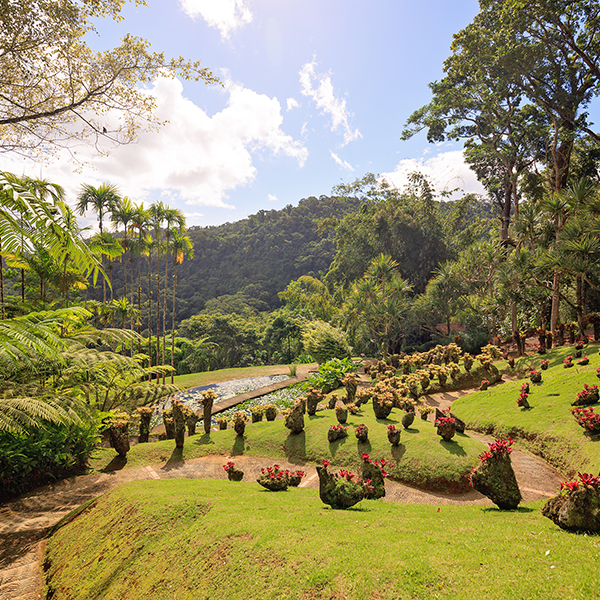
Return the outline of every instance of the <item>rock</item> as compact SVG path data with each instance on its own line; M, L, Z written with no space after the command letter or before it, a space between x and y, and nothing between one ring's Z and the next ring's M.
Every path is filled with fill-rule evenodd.
M172 402L172 409L174 428L174 433L176 445L177 448L183 448L184 444L185 434L185 428L186 420L182 409L182 405L180 401L174 400Z
M244 475L244 471L237 469L233 468L228 471L228 479L231 481L237 482L242 481Z
M110 444L115 450L120 457L125 457L130 448L130 441L128 435L128 430L129 422L114 422L108 430L110 442Z
M388 440L392 446L398 446L400 442L401 434L401 430L397 429L395 429L395 426L392 430L389 426L387 432Z
M404 414L402 418L402 426L406 429L408 429L413 423L415 419L415 413L414 411L410 411Z
M566 494L561 494L549 500L542 508L542 515L550 519L557 525L563 529L570 531L600 533L600 488L596 486L586 486L580 485L576 488L568 490Z
M316 410L319 403L324 401L325 395L319 390L315 388L310 388L306 395L306 399L307 413L309 416L313 416L316 414Z
M456 432L456 428L455 423L450 422L442 423L438 422L437 429L437 433L444 441L449 442L454 436Z
M288 415L285 420L285 425L291 432L296 434L302 432L304 428L304 419L305 405L303 400L300 400L293 408Z
M522 498L512 466L509 453L508 454L494 455L482 461L480 465L474 470L471 476L471 481L474 489L486 496L501 509L505 510L516 509Z
M466 430L466 426L465 422L452 413L450 413L450 415L455 421L455 428L458 433L464 434L465 428Z

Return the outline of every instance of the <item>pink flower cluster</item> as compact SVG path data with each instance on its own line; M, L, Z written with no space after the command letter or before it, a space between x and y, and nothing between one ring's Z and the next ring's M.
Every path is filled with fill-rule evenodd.
M489 445L489 450L478 456L481 461L485 461L505 454L509 454L513 451L511 447L515 441L511 439L497 440Z
M230 461L228 461L223 467L224 471L228 473L233 470L234 470L235 466L234 462Z
M571 356L567 356L563 361L564 368L568 368L573 366L573 361L572 363L573 357Z

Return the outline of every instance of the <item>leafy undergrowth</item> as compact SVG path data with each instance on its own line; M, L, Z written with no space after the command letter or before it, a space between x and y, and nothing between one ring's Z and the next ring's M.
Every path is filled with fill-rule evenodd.
M387 420L376 420L370 403L361 407L359 414L348 416L348 437L330 444L327 440L328 427L337 423L334 410L319 411L314 417L305 416L305 430L298 434L291 434L282 421L247 423L244 437L237 436L232 429L187 437L181 458L187 460L211 454L244 455L287 459L292 462L320 463L326 458L335 466L358 470L362 462L361 456L365 451L377 459L384 458L395 465L388 470L392 479L427 489L460 493L468 490L468 475L472 467L478 463L477 457L485 448L482 444L466 435L457 434L451 442L445 442L438 436L432 423L416 419L409 429L402 429L401 422L403 411L394 409ZM174 450L174 440L135 445L127 455L127 468L156 464L168 460ZM92 462L94 470L104 470L115 457L113 449L99 449ZM387 427L391 423L402 430L401 443L396 449L387 440ZM362 422L369 428L369 442L359 445L353 429Z
M489 600L587 598L597 597L597 574L594 568L600 546L598 537L568 534L540 515L539 503L529 505L505 513L494 508L417 505L397 505L381 501L362 501L353 509L337 512L322 504L314 490L296 488L278 493L264 491L257 483L236 483L220 480L184 480L139 481L121 486L96 500L80 514L67 519L49 538L45 562L47 598L54 600L81 598L88 600L137 600L141 598L191 600L301 599L392 600L419 598L462 599L466 596Z
M576 422L571 413L572 403L585 384L592 385L600 383L595 375L600 363L597 346L585 348L583 352L589 359L589 366L579 366L575 358L573 367L565 369L562 364L565 357L574 354L574 347L560 347L543 356L538 355L522 358L517 366L523 373L532 368L540 370L540 360L545 359L550 361L548 370L542 371L542 384L530 384L529 409L519 408L516 403L521 385L527 378L492 387L486 391L469 394L455 401L452 408L453 412L467 423L468 428L503 437L513 437L534 453L542 457L567 476L579 471L597 473L600 469L600 436L590 436ZM597 403L593 409L600 413L600 407Z

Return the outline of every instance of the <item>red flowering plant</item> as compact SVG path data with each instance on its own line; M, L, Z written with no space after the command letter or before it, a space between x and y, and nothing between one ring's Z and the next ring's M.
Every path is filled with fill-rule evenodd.
M520 407L529 408L530 406L528 402L528 395L525 391L521 391L520 395L517 400L517 405Z
M549 364L549 360L542 360L540 364L542 370L546 370L548 368Z
M445 425L451 425L455 424L455 420L452 416L449 416L445 417L439 417L434 423L434 427L439 427Z
M529 375L529 377L532 383L540 383L542 379L542 375L540 371L534 370L530 370Z
M364 424L359 424L355 429L355 435L358 440L363 443L367 441L368 439L368 427Z
M521 387L520 390L521 393L529 394L530 390L530 387L529 382L524 382Z
M373 461L368 453L363 453L361 456L363 462L371 464L377 467L380 471L383 477L388 477L389 473L385 470L388 465L390 468L393 467L393 463L388 463L383 457L379 461L375 460Z
M224 466L223 464L223 469L228 473L233 470L235 469L235 463L231 461L228 461Z
M286 491L289 484L290 472L288 469L283 469L278 465L276 464L271 467L261 468L261 474L257 481L261 486L271 491Z
M331 425L328 432L328 441L331 443L348 436L347 427L340 424L338 425Z
M571 412L579 425L591 433L595 434L600 432L600 414L595 413L593 408L574 408Z
M572 404L572 406L588 406L595 403L599 401L599 396L598 385L593 385L589 386L586 384L584 384L584 388L577 394L576 399Z
M359 490L362 489L361 498L372 494L374 490L371 479L363 479L353 472L345 469L341 469L336 473L327 474L335 481L345 481L358 486ZM326 470L330 466L330 462L327 460L323 460L322 463Z
M563 364L564 368L569 368L573 366L573 361L572 363L573 358L572 356L568 356L563 360Z
M561 485L561 492L564 493L577 489L581 486L589 488L600 488L600 472L597 477L587 473L578 473L579 480L576 480L568 482L563 482Z
M599 366L596 370L596 375L599 379L600 377L600 368Z
M496 440L495 442L488 444L489 450L479 455L478 458L483 462L489 460L508 454L512 453L512 448L510 447L514 444L514 440L510 439L505 439L501 440Z
M227 474L229 480L238 482L242 480L244 475L243 471L235 468L235 462L229 461L222 467Z
M583 356L578 362L577 364L581 366L584 366L589 364L589 359L587 356Z

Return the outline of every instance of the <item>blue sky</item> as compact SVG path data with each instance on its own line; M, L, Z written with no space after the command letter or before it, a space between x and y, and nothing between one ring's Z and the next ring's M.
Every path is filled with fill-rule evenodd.
M121 24L106 20L97 23L98 36L89 41L98 49L114 47L126 32L148 39L154 50L200 60L224 81L225 88L198 83L162 80L151 90L157 100L159 117L170 121L157 133L143 133L136 144L116 148L105 158L83 153L86 164L76 173L73 164L64 159L42 166L16 160L13 170L48 178L65 186L73 199L81 183L114 182L131 200L148 203L159 199L186 212L189 225L212 225L238 220L261 209L278 209L312 195L330 194L334 185L353 180L371 172L384 175L401 187L404 173L418 168L430 175L439 190L461 186L468 191L480 191L475 178L461 161L460 144L429 145L423 134L404 142L399 140L406 117L431 99L427 83L441 77L453 34L468 24L479 10L477 1L410 0L148 0L148 6L125 5Z

